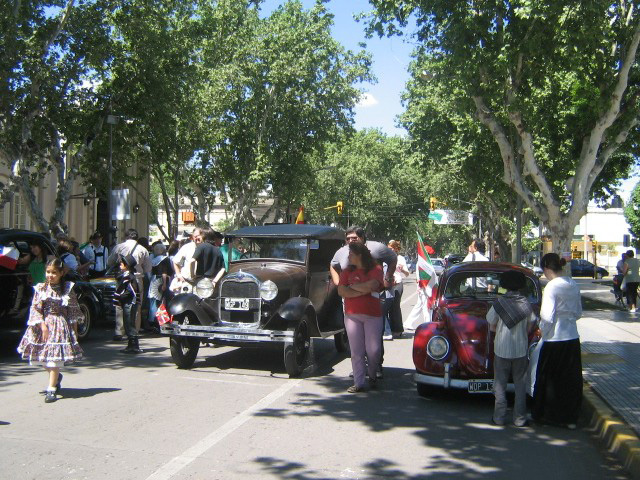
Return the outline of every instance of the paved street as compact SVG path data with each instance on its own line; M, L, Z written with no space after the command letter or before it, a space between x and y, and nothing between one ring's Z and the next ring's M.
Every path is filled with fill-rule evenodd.
M85 344L86 360L65 372L63 395L55 404L45 404L39 391L46 385L43 370L27 365L5 347L1 357L0 385L3 407L0 417L0 462L3 479L98 479L339 478L559 478L594 479L629 478L605 455L585 428L574 431L551 427L502 428L491 425L492 397L445 391L428 400L417 396L412 379L411 338L385 342L385 377L378 391L357 395L348 395L350 360L335 353L332 340L316 340L313 344L313 359L301 379L289 379L284 371L281 349L202 348L193 370L178 370L171 362L166 338L142 338L145 355L130 356L119 353L121 346L110 342L112 331L101 328ZM413 304L415 287L407 282L404 301L405 315ZM596 331L599 313L586 315L583 324Z

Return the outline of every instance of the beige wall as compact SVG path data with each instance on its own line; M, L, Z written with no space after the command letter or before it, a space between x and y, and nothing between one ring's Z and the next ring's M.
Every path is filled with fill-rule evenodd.
M98 200L92 198L88 206L84 205L83 198L90 195L81 180L75 180L72 192L72 197L69 201L63 221L68 225L69 235L81 243L87 241L90 234L96 230L98 224L97 211ZM135 215L132 211L131 219L124 222L118 222L118 238L120 238L122 230L133 227L137 229L141 236L148 236L148 210L147 203L141 196L148 198L150 188L148 176L135 186L141 193L130 187L130 195L132 208L136 203L141 207ZM28 230L37 230L36 226L29 217L24 203L19 196L0 207L0 227L9 228L24 228ZM49 219L55 208L56 188L56 176L50 173L42 182L36 193L37 200L43 212L45 219ZM0 166L0 180L7 181L6 168ZM137 166L132 169L131 173L136 174ZM114 185L114 188L120 188L120 185Z

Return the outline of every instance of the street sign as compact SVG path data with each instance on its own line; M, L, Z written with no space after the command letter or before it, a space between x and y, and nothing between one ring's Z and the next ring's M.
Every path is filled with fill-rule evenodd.
M463 225L473 225L473 216L470 212L459 210L435 210L429 214L428 218L434 220L434 224Z

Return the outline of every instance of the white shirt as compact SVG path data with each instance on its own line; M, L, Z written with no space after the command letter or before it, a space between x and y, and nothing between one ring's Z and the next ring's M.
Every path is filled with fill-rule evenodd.
M190 262L192 261L195 250L197 246L195 242L189 242L181 247L173 258L173 263L181 268L181 273L182 277L188 280L191 280L191 273Z
M136 278L141 278L143 274L150 273L152 267L148 251L143 246L138 244L136 240L130 239L115 246L110 256L109 256L107 264L110 266L115 265L118 261L119 254L125 256L130 254L133 256L137 263L135 267L136 274Z
M468 286L476 288L487 289L488 287L487 281L485 277L478 277L474 279L468 279L466 283ZM480 261L488 261L490 260L479 252L475 252L473 253L468 253L466 257L463 260L463 262Z
M576 322L582 315L582 309L580 291L578 285L569 277L556 277L547 284L543 292L542 302L540 314L541 320L540 327L542 331L542 339L545 341L562 341L573 340L579 338Z
M96 262L89 269L100 272L106 270L106 264L108 256L108 251L106 247L102 245L97 247L90 243L84 248L83 253L90 262ZM101 252L104 254L96 256L95 253L99 253Z
M534 312L531 313L530 317L520 322L511 329L507 327L496 312L492 305L486 316L487 322L491 325L496 325L496 333L494 341L494 354L502 358L509 359L525 357L527 355L528 343L528 326L536 321L536 316Z
M394 280L396 284L402 283L403 278L406 276L404 272L406 270L408 271L406 260L403 255L397 255L397 262L396 269L394 273Z

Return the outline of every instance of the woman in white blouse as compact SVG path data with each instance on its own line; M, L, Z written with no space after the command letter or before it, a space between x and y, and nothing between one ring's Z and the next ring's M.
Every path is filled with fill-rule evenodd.
M540 314L540 328L542 332L542 345L537 366L532 411L533 420L540 423L550 423L575 428L580 410L583 384L579 335L576 323L582 314L581 298L579 288L572 278L563 275L563 268L567 261L553 252L543 256L541 263L545 276L549 281L544 290Z

